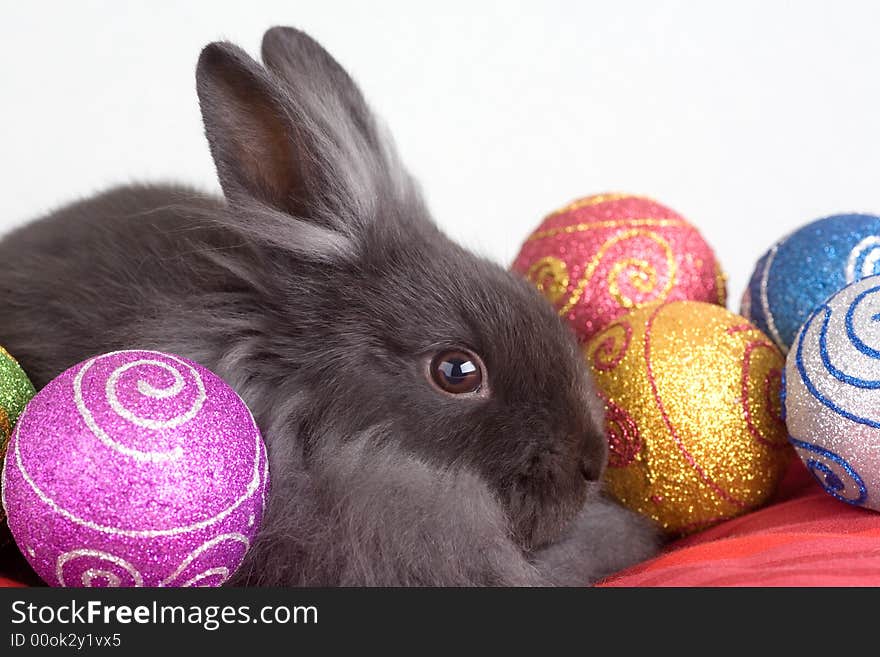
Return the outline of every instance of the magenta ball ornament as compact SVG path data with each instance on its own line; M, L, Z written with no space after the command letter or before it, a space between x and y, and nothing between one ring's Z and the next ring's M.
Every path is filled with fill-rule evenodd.
M58 375L29 402L14 428L3 470L3 503L13 537L33 569L52 586L218 586L231 576L243 559L261 524L269 485L267 453L261 435L247 406L222 379L197 363L175 355L153 351L131 350L103 354L86 360Z

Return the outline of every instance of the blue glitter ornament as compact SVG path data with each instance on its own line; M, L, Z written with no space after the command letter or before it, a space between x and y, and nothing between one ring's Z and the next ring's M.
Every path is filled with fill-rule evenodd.
M799 229L778 242L758 260L742 301L741 312L776 342L783 352L787 352L798 330L817 306L844 286L865 277L880 273L880 217L867 214L840 214L817 220Z
M803 462L826 492L837 499L850 504L880 510L880 276L870 276L844 287L812 312L800 330L787 357L782 396L789 439Z

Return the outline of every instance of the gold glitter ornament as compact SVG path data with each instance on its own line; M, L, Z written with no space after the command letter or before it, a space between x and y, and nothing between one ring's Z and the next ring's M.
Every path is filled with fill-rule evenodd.
M765 502L776 488L792 453L782 419L779 394L784 360L777 346L745 319L717 305L695 301L681 301L664 304L654 304L633 310L596 335L583 349L605 406L604 428L609 442L609 464L605 477L607 489L622 504L655 520L667 534L686 534L749 511Z
M0 470L2 467L8 441L12 430L18 417L28 402L35 395L35 389L22 368L14 357L2 347L0 347ZM0 524L5 520L5 512L2 505L0 505ZM0 544L4 540L0 538Z

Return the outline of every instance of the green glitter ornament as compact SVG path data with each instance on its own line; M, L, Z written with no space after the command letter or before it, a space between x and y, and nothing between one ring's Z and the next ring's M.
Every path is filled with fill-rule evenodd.
M26 405L35 394L35 388L15 358L0 346L0 469L2 466L9 438L16 421ZM5 521L5 512L0 505L0 522Z

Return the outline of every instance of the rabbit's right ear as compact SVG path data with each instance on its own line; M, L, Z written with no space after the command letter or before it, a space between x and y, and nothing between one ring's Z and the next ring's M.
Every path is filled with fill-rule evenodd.
M329 133L344 133L339 136L350 142L354 138L362 141L362 147L378 151L385 148L373 115L357 85L347 72L324 47L303 31L291 27L277 26L265 31L261 47L262 60L267 69L275 74L295 98L303 104L311 107L310 115ZM349 160L357 154L347 153ZM347 144L349 150L354 144Z
M203 48L197 67L197 89L207 137L223 191L230 203L234 204L254 199L273 208L295 214L305 214L309 195L309 155L305 146L299 143L290 105L284 91L266 70L234 44L217 42Z

